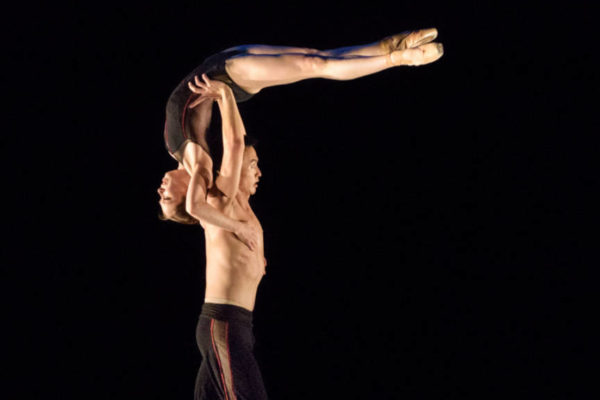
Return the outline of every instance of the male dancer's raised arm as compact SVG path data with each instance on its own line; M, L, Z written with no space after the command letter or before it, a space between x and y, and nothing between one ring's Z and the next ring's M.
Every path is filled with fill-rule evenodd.
M198 103L216 101L220 108L222 120L223 158L221 168L215 182L216 187L226 196L231 197L237 189L239 182L239 174L244 146L245 129L235 101L233 93L227 85L219 81L211 81L203 74L203 83L196 77L195 81L196 86L189 84L190 90L201 95ZM186 211L202 223L209 223L218 227L235 233L239 221L232 220L205 202L207 192L206 183L206 167L207 161L201 158L209 156L204 152L198 151L185 158L192 162L191 171L191 177L186 198Z
M195 85L190 82L189 87L193 92L201 95L199 100L211 98L215 99L220 109L222 121L223 155L222 161L218 175L215 179L215 184L218 190L224 195L229 198L233 197L238 188L240 177L240 170L245 146L244 144L245 128L233 93L230 87L222 82L214 80L209 80L205 73L202 77L203 82L197 77L195 77Z

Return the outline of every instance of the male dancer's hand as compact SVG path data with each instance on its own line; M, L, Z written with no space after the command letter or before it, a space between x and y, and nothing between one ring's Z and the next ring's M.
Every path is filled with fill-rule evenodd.
M238 227L234 233L237 238L241 241L252 251L256 249L260 234L257 228L251 225L245 221L238 221L240 222Z
M210 80L206 74L202 74L203 83L197 76L194 76L194 82L188 82L189 89L193 92L200 95L200 96L191 103L188 107L193 108L205 101L209 100L214 101L218 101L223 99L230 88L227 84L217 80Z

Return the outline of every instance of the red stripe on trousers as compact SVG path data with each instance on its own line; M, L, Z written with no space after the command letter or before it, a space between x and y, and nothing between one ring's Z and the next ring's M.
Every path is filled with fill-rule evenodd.
M212 319L211 322L211 340L213 345L213 349L216 356L219 367L219 373L221 377L222 382L226 400L228 400L227 387L226 385L222 367L220 360L219 354L215 343L214 336L214 319Z

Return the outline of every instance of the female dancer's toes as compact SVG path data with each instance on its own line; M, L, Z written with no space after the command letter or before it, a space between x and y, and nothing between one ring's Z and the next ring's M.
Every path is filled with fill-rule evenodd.
M437 37L438 33L437 28L429 28L416 31L409 31L390 36L383 39L381 43L384 50L390 53L399 50L404 50L410 48L414 48L432 41Z
M414 32L406 38L406 42L408 48L414 48L431 42L437 38L438 32L436 28L431 28L429 29L425 29Z
M390 53L389 58L390 63L395 66L403 65L414 66L429 64L437 60L442 56L444 51L442 43L437 43L428 43L414 48L410 48L403 50L398 50Z

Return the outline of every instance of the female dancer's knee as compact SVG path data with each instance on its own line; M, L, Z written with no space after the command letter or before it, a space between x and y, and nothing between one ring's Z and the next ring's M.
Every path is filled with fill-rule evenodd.
M314 54L306 54L297 60L298 65L301 71L311 76L318 75L322 75L326 69L328 62L327 58L316 53Z

